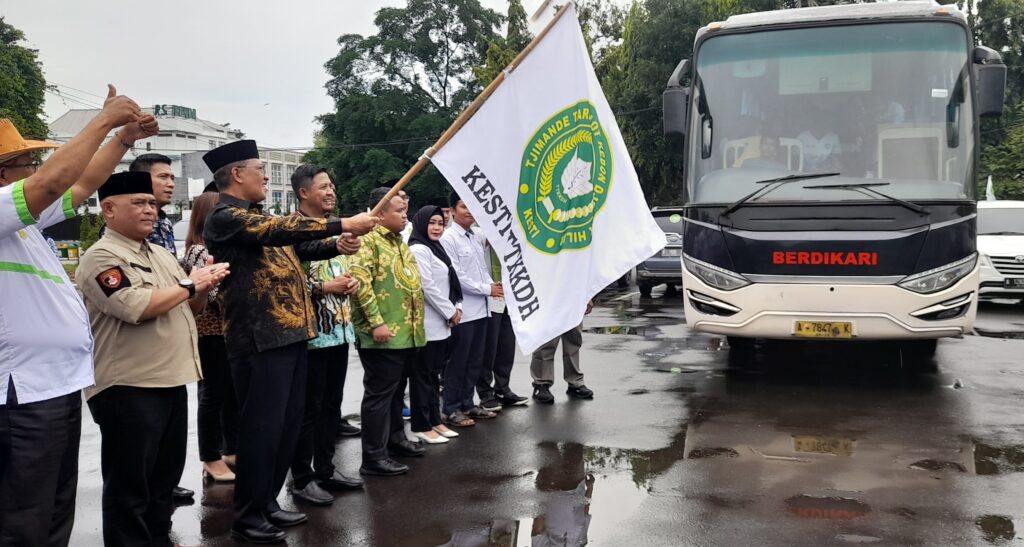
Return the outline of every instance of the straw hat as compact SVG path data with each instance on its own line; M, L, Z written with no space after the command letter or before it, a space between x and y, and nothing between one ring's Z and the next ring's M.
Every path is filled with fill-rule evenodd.
M0 119L0 164L13 158L23 154L41 150L58 148L60 144L46 141L32 140L25 140L10 119Z

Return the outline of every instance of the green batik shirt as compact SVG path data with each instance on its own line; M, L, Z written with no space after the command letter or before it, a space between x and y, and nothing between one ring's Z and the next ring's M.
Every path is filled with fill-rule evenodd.
M414 256L400 235L378 226L361 239L361 249L349 259L350 272L359 282L359 287L352 299L354 309L353 320L360 349L405 349L423 347L427 343L424 322L425 304L420 275ZM372 328L386 323L393 335L389 342L382 344L373 343Z

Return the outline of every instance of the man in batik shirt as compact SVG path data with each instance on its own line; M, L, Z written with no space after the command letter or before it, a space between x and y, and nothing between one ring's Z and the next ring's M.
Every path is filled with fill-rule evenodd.
M406 439L402 417L403 394L398 387L405 384L418 349L426 345L424 321L424 298L419 271L411 251L401 236L407 222L408 201L396 195L381 211L380 224L362 239L361 248L351 261L351 272L360 285L354 297L355 308L354 319L359 354L364 370L364 394L361 406L363 463L359 472L371 475L399 475L408 471L408 466L393 460L390 456L420 456L425 451L421 446ZM381 187L371 193L369 203L372 208L387 194L389 188Z

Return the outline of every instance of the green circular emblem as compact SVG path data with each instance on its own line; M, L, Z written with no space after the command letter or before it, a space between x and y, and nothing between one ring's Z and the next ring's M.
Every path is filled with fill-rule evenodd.
M598 120L596 108L588 101L581 101L562 110L544 122L527 143L522 157L517 205L517 216L530 246L544 253L556 254L564 249L573 250L584 249L591 244L593 220L604 205L612 179L613 160L606 133Z

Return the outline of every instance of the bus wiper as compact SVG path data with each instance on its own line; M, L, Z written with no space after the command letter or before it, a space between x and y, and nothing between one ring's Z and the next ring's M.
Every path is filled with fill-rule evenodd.
M995 232L990 232L980 233L977 235L1024 235L1024 232L1012 231L997 231Z
M747 202L755 198L768 193L783 185L794 181L814 179L840 175L840 173L809 173L805 174L793 174L778 178L758 181L754 184L766 185L743 197L733 203L722 212L719 216L728 216L744 205Z
M874 189L874 187L890 185L892 183L884 182L876 183L858 183L830 185L820 185L804 186L803 189L838 189L861 190L874 195L898 204L921 215L927 215L931 213L928 209L907 201L889 195L881 192Z

